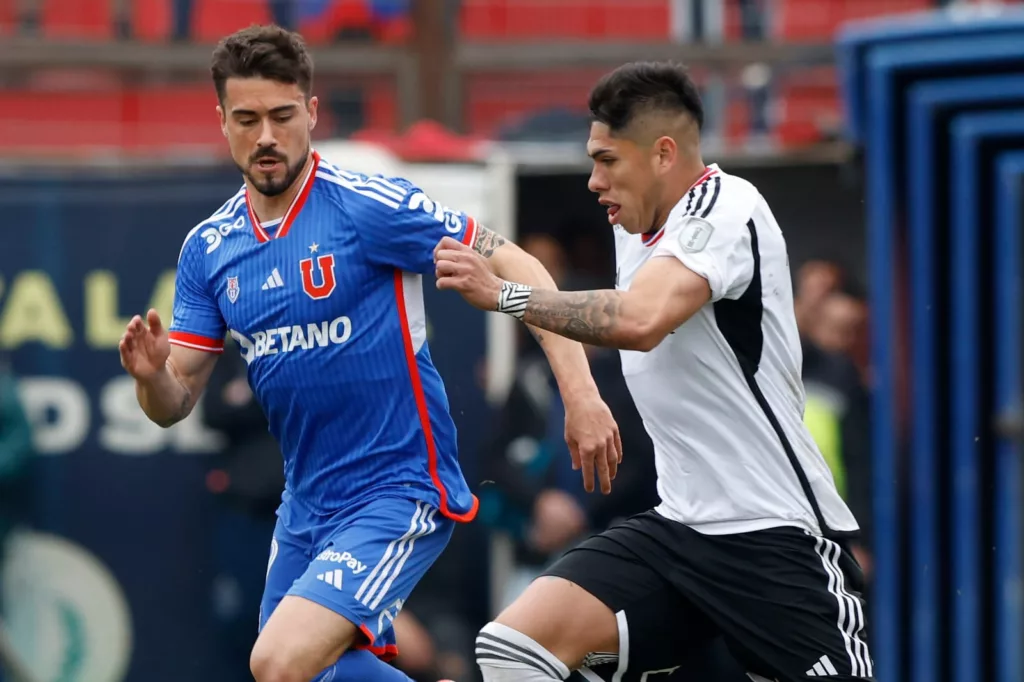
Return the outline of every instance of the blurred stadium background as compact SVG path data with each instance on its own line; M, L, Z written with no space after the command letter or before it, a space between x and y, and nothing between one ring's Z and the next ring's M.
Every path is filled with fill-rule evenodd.
M611 231L586 186L586 92L601 73L627 60L673 58L691 65L707 105L706 159L753 181L768 199L788 237L804 345L808 423L867 532L858 553L869 579L875 666L880 682L1021 682L1022 670L1020 399L1022 381L1021 264L1024 260L1024 11L1014 3L917 0L0 0L0 533L5 549L0 580L0 678L28 682L245 681L280 479L278 457L229 352L196 415L166 432L144 420L115 350L126 318L152 305L169 314L179 243L241 183L218 128L207 67L212 46L221 36L251 23L275 22L300 30L314 47L322 118L314 134L319 152L342 167L407 176L436 197L513 237L545 261L565 289L612 285ZM483 502L480 520L464 528L399 618L400 666L421 680L473 680L472 636L548 562L581 536L651 503L651 450L619 377L615 354L592 352L596 375L623 428L628 475L610 500L582 496L561 445L561 406L534 348L511 320L478 314L457 298L427 289L432 353L448 386L468 478Z

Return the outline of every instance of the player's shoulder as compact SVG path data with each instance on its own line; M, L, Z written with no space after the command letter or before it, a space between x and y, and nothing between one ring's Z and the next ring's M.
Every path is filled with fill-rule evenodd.
M745 179L724 171L717 164L713 164L706 169L704 174L681 199L673 210L678 222L687 222L691 219L703 220L715 225L745 225L752 215L762 198L760 193L752 183Z
M401 210L408 205L409 201L419 190L413 183L404 178L380 174L369 174L343 169L326 160L321 158L316 172L317 186L325 196L346 211L361 212L371 212L389 209L393 211Z
M317 174L318 182L323 180L324 190L333 202L352 218L360 222L370 221L384 217L398 224L435 220L446 226L452 234L459 233L471 219L459 211L448 207L429 196L425 190L406 178L380 174L374 175L344 170L322 159Z
M193 227L187 234L183 241L179 256L179 261L186 252L204 250L206 254L211 254L217 250L225 240L245 227L247 207L245 185L223 204L210 216Z

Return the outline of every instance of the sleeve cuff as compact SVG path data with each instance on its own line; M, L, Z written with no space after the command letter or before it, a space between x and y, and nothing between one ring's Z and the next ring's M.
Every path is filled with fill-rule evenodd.
M467 223L462 240L462 244L472 247L475 241L478 228L476 220L468 215L467 218Z
M171 331L169 334L169 342L174 345L214 353L222 353L224 348L224 338L217 339L198 334L180 331Z

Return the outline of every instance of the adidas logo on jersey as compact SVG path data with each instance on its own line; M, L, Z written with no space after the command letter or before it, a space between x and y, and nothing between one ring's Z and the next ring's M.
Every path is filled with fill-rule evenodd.
M342 589L343 581L343 571L340 569L334 569L334 570L319 574L316 576L317 580L331 585L340 590Z
M230 332L241 348L241 352L248 365L257 358L265 356L343 344L348 341L352 333L352 322L347 316L342 316L330 321L300 325L287 326L255 332L250 337L234 330Z
M283 280L277 268L275 268L262 286L262 290L266 290L280 287L284 285Z

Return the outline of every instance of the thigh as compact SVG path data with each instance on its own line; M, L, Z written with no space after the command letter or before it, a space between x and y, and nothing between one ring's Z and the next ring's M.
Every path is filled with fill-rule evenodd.
M575 633L568 635L585 646L583 667L599 674L606 672L618 680L639 679L644 673L672 669L690 650L698 650L714 637L717 632L714 625L633 549L650 541L645 535L620 528L613 528L591 538L564 556L547 571L546 575L561 578L577 586L603 605L613 621L615 646L600 646L600 642L587 641ZM580 628L588 632L591 626L584 622Z
M259 610L258 629L262 631L270 617L294 583L306 570L309 564L311 551L308 539L290 531L286 522L279 518L275 526L271 540L263 594Z
M720 627L730 648L750 673L781 682L816 680L872 680L872 660L866 643L865 604L861 596L863 577L854 559L839 543L790 527L741 534L716 536L704 535L668 520L663 522L678 527L662 539L667 543L673 536L677 555L669 570L669 579Z
M392 625L415 586L446 547L454 527L454 522L442 516L436 508L422 502L401 498L380 498L359 509L351 520L318 532L318 542L313 550L314 554L306 569L290 587L286 594L312 602L346 619L362 634L353 645L358 648L367 648L383 658L390 659L398 653Z

